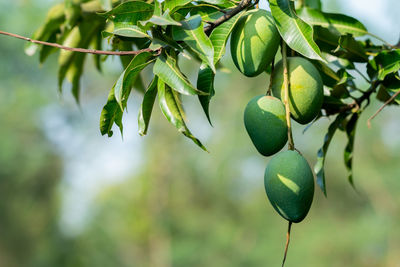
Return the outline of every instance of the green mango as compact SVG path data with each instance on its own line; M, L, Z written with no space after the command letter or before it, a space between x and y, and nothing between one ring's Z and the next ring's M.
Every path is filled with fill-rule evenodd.
M288 138L287 133L287 127L285 117L285 109L283 103L278 99L271 96L261 95L253 98L246 106L244 114L244 121L245 127L252 141L258 152L265 156L269 156L274 154L281 150L286 143Z
M254 10L248 11L246 15L239 20L232 31L230 44L231 50L231 54L233 61L238 69L245 75L249 77L253 77L258 75L265 70L274 58L280 43L280 37L273 20L271 13L265 10L255 9Z
M293 119L301 124L306 124L310 122L319 114L323 101L323 84L322 79L318 71L311 62L304 58L298 57L288 57L288 70L290 83L289 94L290 111ZM272 94L280 99L284 99L285 93L283 81L283 64L281 60L277 64L272 75Z
M273 157L270 161L265 171L264 182L266 193L269 200L274 208L282 217L291 222L297 223L302 221L306 216L311 206L314 193L314 182L313 173L307 161L297 151L287 150Z

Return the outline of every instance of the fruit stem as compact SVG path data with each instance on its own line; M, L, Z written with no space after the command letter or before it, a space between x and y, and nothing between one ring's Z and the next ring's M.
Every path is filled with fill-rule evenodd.
M286 115L286 121L288 129L288 148L289 150L293 150L295 149L294 144L292 133L291 120L290 115L289 98L289 94L290 82L288 70L287 55L287 48L286 44L282 39L281 48L282 57L283 65L283 79L285 93L284 94L284 100Z
M284 267L285 262L286 260L288 249L289 244L290 240L290 235L292 222L290 221L289 221L287 234L287 238L285 248L283 261L282 263L282 267Z
M270 96L272 93L271 94L272 90L272 75L274 71L275 58L273 58L271 64L270 82L268 88L267 92L266 93L267 96Z

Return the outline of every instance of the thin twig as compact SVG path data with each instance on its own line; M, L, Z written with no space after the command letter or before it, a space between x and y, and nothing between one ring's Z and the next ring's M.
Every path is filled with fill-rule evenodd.
M389 104L400 94L400 90L399 90L378 109L368 120L367 123L368 127L371 128L371 122L385 107Z
M290 221L289 221L287 234L287 238L285 247L284 256L282 264L282 267L284 267L284 266L286 259L289 245L290 239L290 235L292 222Z
M91 49L77 48L64 46L57 43L53 43L42 41L36 40L26 37L11 33L2 31L0 31L0 34L24 40L33 43L38 44L55 47L61 49L75 52L86 53L94 54L107 55L117 55L121 56L126 55L135 55L139 54L143 52L154 52L159 53L160 49L153 50L148 48L134 51L111 51L97 50Z
M64 46L57 43L53 43L42 41L36 40L16 34L3 31L0 31L0 35L4 35L24 40L33 43L48 46L55 47L61 49L75 52L95 54L106 55L117 55L121 56L128 55L135 55L139 54L143 52L154 52L158 54L161 52L161 48L153 50L149 48L139 50L131 51L107 51L101 50L89 49L70 47ZM205 27L204 30L207 35L211 34L214 28L222 24L237 14L253 5L258 3L258 0L256 0L253 4L251 0L242 0L236 7L228 11L224 12L225 14L212 23Z
M286 121L288 129L288 148L289 150L293 150L295 149L294 144L292 133L291 122L290 112L289 95L290 82L288 70L287 57L287 48L286 44L282 38L281 50L282 54L283 68L283 72L284 94L284 100L286 116Z
M254 5L258 4L258 0L256 0L253 4L251 0L242 0L236 7L230 10L225 14L214 21L212 25L209 25L204 28L205 33L208 35L210 35L213 30L213 29L217 27L231 18L237 14L253 5Z

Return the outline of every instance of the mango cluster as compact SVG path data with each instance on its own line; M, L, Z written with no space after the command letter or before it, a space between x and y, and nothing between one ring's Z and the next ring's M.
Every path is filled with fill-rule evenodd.
M275 210L288 221L297 223L303 220L311 207L314 193L314 175L305 158L297 151L287 150L272 157L266 168L264 176L264 183L267 196ZM250 100L244 111L244 124L252 142L259 153L265 156L271 156L279 152L288 141L288 130L285 105L282 101L285 97L283 67L283 62L279 61L273 68L270 87L272 95L259 95ZM280 37L271 14L265 10L256 9L247 12L238 22L232 32L231 39L231 53L233 61L240 72L249 77L254 77L265 71L271 64L277 52L280 42ZM289 78L289 108L292 119L301 124L310 123L320 112L323 100L323 84L319 72L310 61L301 57L288 57L287 62Z

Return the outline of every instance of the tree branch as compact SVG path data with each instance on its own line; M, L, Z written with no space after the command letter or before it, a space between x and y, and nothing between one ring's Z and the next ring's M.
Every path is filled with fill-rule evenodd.
M250 1L252 0L241 0L239 4L234 8L228 11L222 16L220 17L211 24L205 27L204 30L207 35L210 35L213 29L217 27L225 22L237 14L253 5L254 5L257 4L259 0L255 0L254 4Z
M128 55L135 55L139 54L143 52L154 52L158 54L161 52L161 48L153 50L148 48L132 51L108 51L91 49L79 48L64 46L60 44L36 40L16 34L11 33L3 31L0 31L0 35L4 35L24 40L33 43L57 48L74 52L75 52L104 55L117 55L121 56ZM239 4L234 8L230 10L225 12L225 14L212 23L205 27L204 30L207 35L211 34L214 28L215 28L222 24L237 14L253 5L252 0L241 0ZM254 4L258 3L259 0L255 0Z
M61 49L75 52L86 53L94 54L107 55L121 55L119 56L128 55L135 55L144 52L155 52L159 53L160 49L154 50L148 48L134 51L111 51L97 50L91 49L77 48L64 46L57 43L53 43L42 41L36 40L26 37L15 34L2 31L0 31L0 34L24 40L33 43L38 44L55 47Z
M371 122L385 107L389 104L400 94L400 90L399 90L378 109L368 120L367 123L368 127L371 128Z

